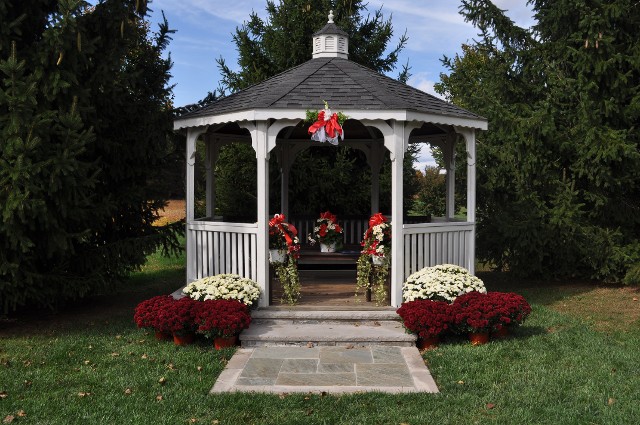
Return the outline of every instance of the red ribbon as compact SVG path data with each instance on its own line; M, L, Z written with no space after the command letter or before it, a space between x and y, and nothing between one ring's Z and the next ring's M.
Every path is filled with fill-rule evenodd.
M285 227L292 233L294 237L297 235L297 229L292 225L284 222L285 218L285 214L275 214L273 218L269 222L269 227L278 229L280 233L282 233L288 246L293 246L293 240L289 234Z
M335 113L333 113L330 119L326 124L325 127L325 131L327 135L331 138L333 138L336 136L336 132L341 135L342 135L343 131L338 121L338 115Z
M324 110L318 112L318 116L317 121L310 126L307 133L311 134L315 133L318 130L323 127L325 127L324 114Z

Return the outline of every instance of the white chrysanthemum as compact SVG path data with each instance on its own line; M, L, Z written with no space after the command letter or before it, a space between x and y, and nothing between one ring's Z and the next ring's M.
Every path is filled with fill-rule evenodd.
M482 281L478 277L471 275L465 268L455 265L445 264L432 267L423 268L409 276L407 280L403 285L403 297L404 301L412 301L418 299L424 299L439 300L448 302L452 302L459 296L466 293L474 291L486 293L486 289Z
M200 279L190 283L183 289L183 293L194 299L202 301L212 299L231 299L240 301L247 305L252 305L260 297L260 290L257 283L249 279L232 274L221 274Z

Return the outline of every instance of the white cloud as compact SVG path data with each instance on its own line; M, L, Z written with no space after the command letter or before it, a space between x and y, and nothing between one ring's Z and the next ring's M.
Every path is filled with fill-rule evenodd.
M435 96L439 98L443 98L441 95L435 92L434 87L435 81L429 78L430 73L426 72L418 72L410 77L407 83L411 86L416 88L420 90Z

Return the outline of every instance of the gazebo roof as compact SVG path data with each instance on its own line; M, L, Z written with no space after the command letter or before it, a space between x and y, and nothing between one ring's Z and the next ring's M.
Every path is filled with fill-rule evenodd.
M347 34L333 23L333 15L331 11L328 23L314 35L314 58L300 65L287 70L264 81L220 99L208 105L184 114L174 121L175 129L228 121L277 118L303 119L307 110L317 110L323 108L323 100L327 101L333 111L342 111L354 118L411 120L428 118L431 122L460 125L487 129L487 119L394 79L388 77L347 59Z

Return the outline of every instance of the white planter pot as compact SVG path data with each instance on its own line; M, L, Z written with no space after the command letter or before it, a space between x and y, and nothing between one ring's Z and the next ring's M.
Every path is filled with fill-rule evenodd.
M336 250L336 243L328 244L320 243L320 252L335 252Z
M385 259L385 257L383 256L371 255L371 257L373 265L377 266L381 266L384 265Z
M287 252L284 250L270 249L269 252L269 259L270 263L284 263L286 260L287 256Z

